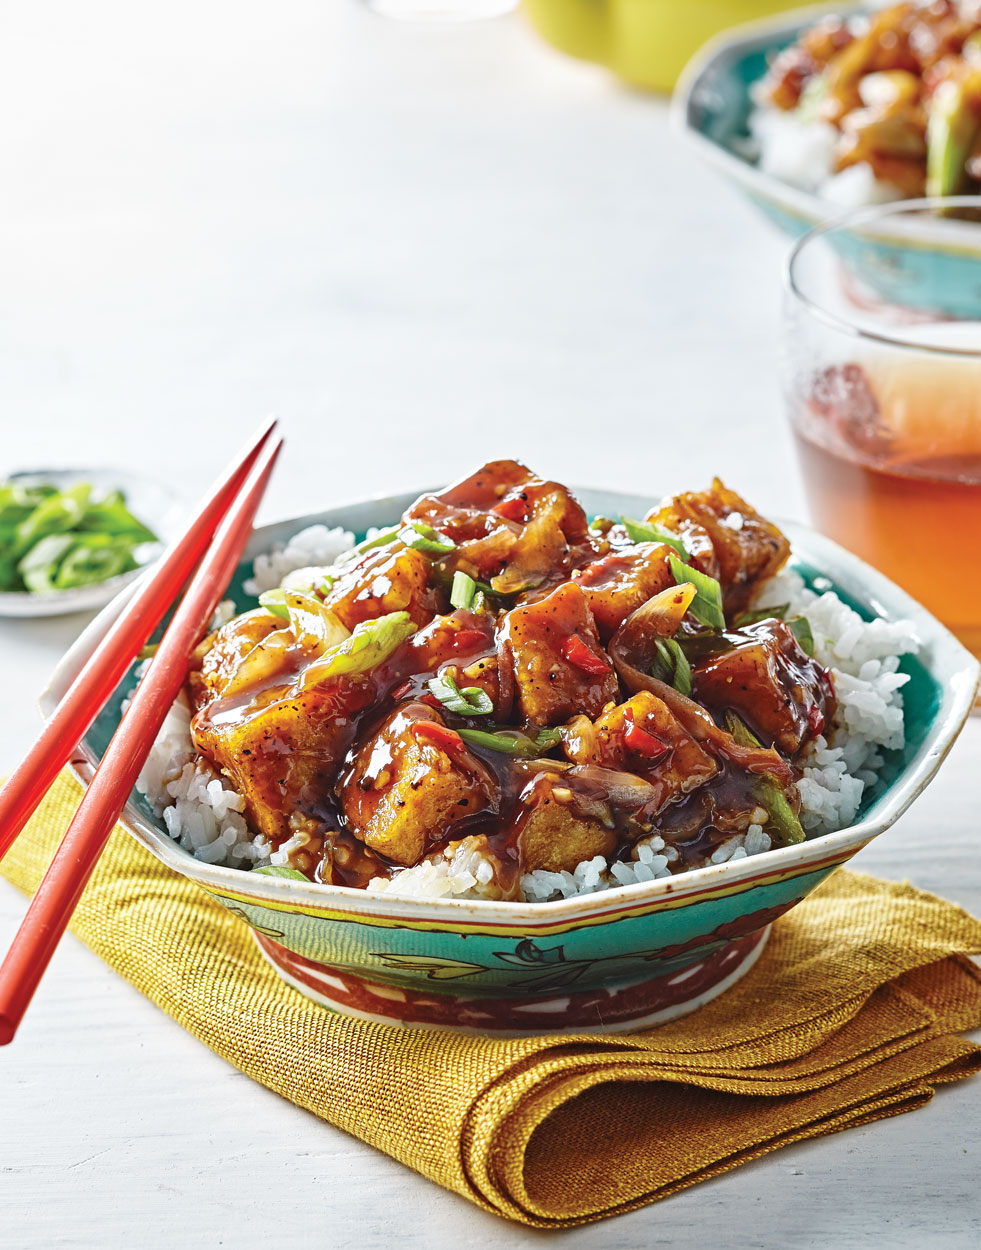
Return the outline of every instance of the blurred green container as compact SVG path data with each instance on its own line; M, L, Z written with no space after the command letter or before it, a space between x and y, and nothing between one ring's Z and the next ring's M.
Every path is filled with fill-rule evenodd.
M800 7L798 3L781 0L521 0L524 13L543 38L559 50L577 58L602 64L634 87L670 92L686 62L709 38L732 26Z

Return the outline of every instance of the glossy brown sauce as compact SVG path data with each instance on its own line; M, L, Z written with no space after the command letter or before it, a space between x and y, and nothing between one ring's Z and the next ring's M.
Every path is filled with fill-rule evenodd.
M441 758L459 785L436 824L416 820L426 858L468 837L481 837L496 864L496 882L505 896L514 896L523 863L522 838L543 802L562 805L567 823L598 831L614 848L605 857L627 859L637 840L655 833L678 850L680 867L699 862L719 843L748 827L757 808L758 774L748 773L728 734L701 735L702 751L688 733L663 699L643 696L665 716L665 744L620 710L632 691L611 637L627 614L653 597L664 562L662 544L631 544L619 526L609 525L602 535L586 532L583 511L553 483L535 482L518 492L507 461L495 479L479 475L469 486L471 498L425 497L408 511L461 543L420 578L418 552L369 552L321 595L348 627L379 613L407 609L418 629L387 660L365 673L304 684L305 671L318 661L279 628L249 651L228 652L234 692L215 697L192 675L193 731L201 753L242 726L254 731L249 748L225 757L232 779L266 789L246 798L277 822L267 836L277 845L294 838L289 861L314 880L363 888L374 877L392 877L411 862L407 853L398 862L373 847L402 851L364 831L389 797L398 809L407 767ZM827 673L800 650L786 622L771 620L712 634L686 617L678 636L691 665L698 715L723 729L734 710L766 749L778 745L785 779L794 774L785 764L833 715L834 699ZM553 746L536 759L521 758L462 739L453 731L562 725L573 717L594 728L613 706L621 718L617 751L594 754ZM491 611L447 611L454 566L469 562L471 577L488 580L517 568L534 584L490 599ZM494 706L489 716L460 716L438 701L429 688L429 679L450 672L462 687L477 686ZM543 541L553 563L540 573L529 534L538 508L550 521ZM755 663L765 678L748 712L739 667ZM432 743L448 733L456 743L429 754L418 746L420 728ZM653 642L635 658L645 676L654 657ZM253 620L241 634L241 646L269 625ZM249 775L249 751L262 755L262 766ZM499 539L512 555L511 563L498 557ZM572 760L627 761L609 766ZM544 700L539 715L529 698ZM700 680L712 697L697 694ZM600 604L585 592L606 595ZM596 631L601 607L606 624Z

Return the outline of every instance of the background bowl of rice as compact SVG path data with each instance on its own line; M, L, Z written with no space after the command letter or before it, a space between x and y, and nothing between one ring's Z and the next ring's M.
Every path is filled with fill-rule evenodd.
M851 211L897 199L897 190L878 183L867 163L859 163L835 174L827 124L800 120L794 112L761 105L754 97L754 88L765 75L771 58L795 42L804 30L828 14L854 15L874 6L843 3L801 9L776 18L743 24L709 41L687 65L672 99L673 126L700 151L701 155L741 189L780 228L795 238L824 221Z
M821 748L806 771L809 839L795 846L763 850L763 844L730 847L713 863L675 876L660 866L660 854L635 862L626 885L585 864L567 882L528 881L524 903L476 898L477 886L459 892L459 878L419 881L414 888L360 890L244 872L257 861L254 839L221 781L213 780L196 793L178 777L169 818L158 803L135 790L122 815L124 829L164 864L196 883L250 926L263 953L295 988L334 1010L390 1023L506 1034L637 1027L684 1013L722 992L750 967L762 948L770 924L900 816L931 780L970 712L978 682L978 664L945 628L896 586L846 551L802 526L783 525L793 545L792 570L772 592L804 603L820 654L835 668L844 746ZM254 577L278 580L290 560L314 564L353 540L375 526L390 526L419 492L344 506L259 528L227 593L238 611L254 605ZM128 589L101 613L62 660L41 700L48 714L130 598ZM75 753L72 770L85 785L104 752L136 680L131 673L122 683ZM590 515L643 515L655 498L580 489L578 496ZM303 531L299 552L288 543ZM144 789L157 784L145 770Z

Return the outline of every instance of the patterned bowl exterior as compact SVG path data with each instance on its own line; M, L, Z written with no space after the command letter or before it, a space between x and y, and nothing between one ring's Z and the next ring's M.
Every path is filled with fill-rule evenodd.
M712 996L755 958L763 930L897 818L929 782L971 710L979 665L939 623L890 582L829 541L793 524L784 525L804 576L827 575L841 595L865 613L910 619L923 645L919 657L901 662L910 679L906 689L907 745L894 757L851 828L790 847L656 881L545 904L412 899L262 876L199 862L172 841L142 798L134 793L122 816L127 831L164 863L193 880L251 926L264 953L292 984L338 1010L404 1022L516 1032L575 1027L625 1027L640 1020L663 1019ZM257 530L229 593L243 607L249 601L240 588L255 554L316 520L360 531L394 521L415 493L283 522ZM95 620L60 664L41 702L51 709L133 591L126 591ZM87 783L119 719L121 701L132 682L126 679L84 740L73 763L78 777ZM650 503L639 497L586 490L578 495L591 514L636 514Z

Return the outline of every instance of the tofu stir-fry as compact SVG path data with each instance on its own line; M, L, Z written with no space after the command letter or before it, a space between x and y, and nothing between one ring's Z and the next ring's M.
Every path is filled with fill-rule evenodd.
M484 897L517 899L523 873L568 870L598 854L614 864L655 833L674 851L677 870L706 861L713 847L752 825L765 827L772 846L802 840L797 762L833 717L835 699L829 672L814 660L807 621L752 607L756 592L787 560L790 546L781 532L717 479L708 490L670 498L643 518L589 519L570 491L512 461L496 461L443 492L417 499L394 529L368 539L331 570L304 569L204 640L189 678L194 746L244 796L250 825L274 847L289 845L289 865L314 881L359 887L456 851L473 849L490 867L481 886Z
M834 159L836 172L867 163L878 181L903 197L973 193L981 182L981 4L976 0L907 0L875 12L823 19L806 29L799 39L776 57L761 85L761 99L804 120L830 123L839 133Z

